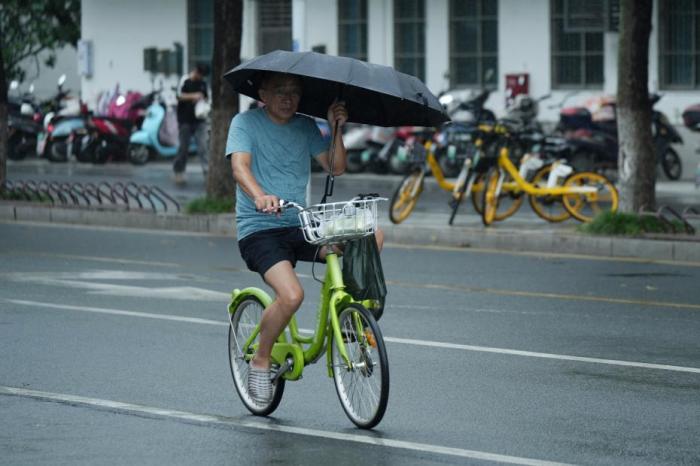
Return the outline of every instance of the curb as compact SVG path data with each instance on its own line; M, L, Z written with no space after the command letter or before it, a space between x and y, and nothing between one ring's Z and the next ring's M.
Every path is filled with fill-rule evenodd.
M679 235L678 239L672 239L654 237L628 238L583 235L565 231L511 230L458 227L429 227L417 225L396 225L379 221L387 242L406 245L441 246L509 251L552 253L684 262L700 262L700 242L697 237ZM235 218L234 214L202 215L169 214L119 208L104 208L88 209L79 207L39 205L27 202L0 202L0 221L11 222L32 222L146 229L157 229L184 232L193 232L235 236Z

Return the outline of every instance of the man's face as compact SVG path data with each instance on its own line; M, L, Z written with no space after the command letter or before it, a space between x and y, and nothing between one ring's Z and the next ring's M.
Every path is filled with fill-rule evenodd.
M301 84L298 79L289 76L277 75L267 81L260 90L260 96L263 102L266 104L267 110L271 117L279 122L285 122L292 118L296 112L301 98Z

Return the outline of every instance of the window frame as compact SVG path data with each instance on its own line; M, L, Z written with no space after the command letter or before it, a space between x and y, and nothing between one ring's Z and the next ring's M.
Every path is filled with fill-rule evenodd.
M475 16L456 16L454 3L461 0L450 0L448 6L449 10L448 41L449 53L448 57L449 63L449 77L450 87L473 87L498 86L498 75L499 42L498 40L499 0L477 0L478 10ZM473 21L477 23L477 43L476 52L457 52L454 40L453 28L459 21ZM456 82L456 71L455 61L461 58L475 58L477 62L477 81L472 83L462 82ZM485 52L483 41L484 22L495 20L496 26L496 39L495 52ZM484 60L486 57L495 59L494 82L485 82L484 77ZM495 2L495 14L484 14L484 2Z
M211 12L211 22L204 21L194 22L193 19L195 16L195 9L204 5L204 2L197 0L187 0L187 62L188 66L186 72L194 68L197 64L202 63L211 64L213 59L213 37L214 33L213 10L214 3L211 2L212 11ZM211 50L208 56L205 54L196 54L197 44L197 32L205 31L208 29L210 30L211 38Z
M420 16L399 16L397 13L397 2L403 0L393 0L394 14L393 22L394 30L394 50L393 52L394 66L397 70L414 76L424 82L427 69L426 62L426 0L409 0L417 4L416 11L420 11ZM401 42L399 38L399 24L404 24L413 25L418 34L415 41L416 45L422 42L422 50L416 50L408 51L400 50L399 45ZM399 68L398 63L402 59L410 59L414 61L414 70L409 71ZM419 68L417 73L413 72L416 68Z
M358 59L364 61L368 61L368 0L338 0L338 6L337 10L338 16L338 55ZM348 50L351 47L343 47L350 42L343 34L344 26L351 27L357 27L359 30L357 35L359 43L353 44L359 53L349 53ZM348 18L343 15L343 8L341 4L345 2L353 2L359 2L360 6L360 13L358 18Z
M268 50L263 49L264 39L265 33L275 32L275 33L288 31L289 41L289 46L280 49L291 51L293 48L292 13L292 0L266 0L257 2L257 13L256 24L257 28L256 37L257 43L256 47L258 56L277 49L275 48ZM263 25L263 8L267 8L268 11L277 10L285 7L288 12L288 19L286 16L286 12L282 12L279 17L274 19L281 19L280 24L276 25Z
M550 36L551 40L550 49L551 83L551 88L559 90L575 89L578 90L603 90L605 83L605 56L604 33L598 28L594 28L589 31L581 28L575 32L565 32L565 12L562 6L562 10L559 14L555 12L555 4L558 0L550 0ZM565 57L573 57L578 59L581 72L581 77L578 84L572 83L560 83L557 78L557 60ZM557 21L562 21L562 34L574 34L578 36L580 43L579 50L574 52L562 51L556 49L559 39L556 27ZM601 74L599 83L587 82L587 58L599 56L601 61ZM588 51L586 47L586 34L601 34L602 47L600 51Z
M693 18L693 23L691 27L690 46L689 51L675 51L670 48L667 43L667 31L676 29L671 24L671 9L668 0L659 0L658 5L658 61L658 68L657 72L659 85L661 89L670 90L700 90L700 56L699 32L697 29L700 25L700 8L693 3L691 11L686 14ZM676 84L669 82L666 70L667 59L672 56L683 56L685 55L689 56L691 60L691 84Z

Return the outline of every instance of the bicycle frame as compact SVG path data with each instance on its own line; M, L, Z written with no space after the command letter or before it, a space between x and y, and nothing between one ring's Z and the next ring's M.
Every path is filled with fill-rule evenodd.
M503 187L510 191L516 191L521 190L530 195L537 196L560 196L566 194L592 194L597 192L596 188L583 186L579 187L574 186L566 187L562 186L548 187L538 187L527 181L520 175L519 171L511 161L509 157L509 152L508 148L504 147L500 149L498 160L498 166L507 172L513 179L516 183L503 183L504 173L501 173L497 190L498 193Z
M271 357L273 362L281 366L288 364L288 358L293 359L290 368L281 376L288 380L298 380L301 376L304 367L318 360L325 349L327 353L328 376L332 376L331 344L327 344L327 337L332 336L327 332L332 331L332 335L341 356L347 365L351 367L351 362L344 346L338 318L339 311L353 303L360 303L345 291L345 287L342 277L342 272L337 254L330 252L326 256L326 269L317 314L317 322L314 334L309 337L301 336L295 315L288 324L289 336L284 330L273 347ZM266 292L259 288L251 287L242 290L234 289L229 307L230 316L245 297L255 296L266 309L273 301ZM248 339L241 347L248 361L252 358L253 350L257 346L252 343L260 332L259 322ZM303 345L309 345L305 350Z
M435 157L434 153L435 143L431 141L426 141L424 145L427 154L426 158L426 162L423 169L423 177L426 174L428 169L431 171L441 189L449 192L453 191L455 184L447 180Z

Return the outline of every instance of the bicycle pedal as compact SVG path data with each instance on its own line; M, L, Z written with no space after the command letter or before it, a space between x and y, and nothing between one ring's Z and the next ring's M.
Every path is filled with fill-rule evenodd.
M274 374L272 374L271 381L274 385L281 378L283 374L292 370L294 365L294 360L291 358L287 358L284 363L278 368Z

